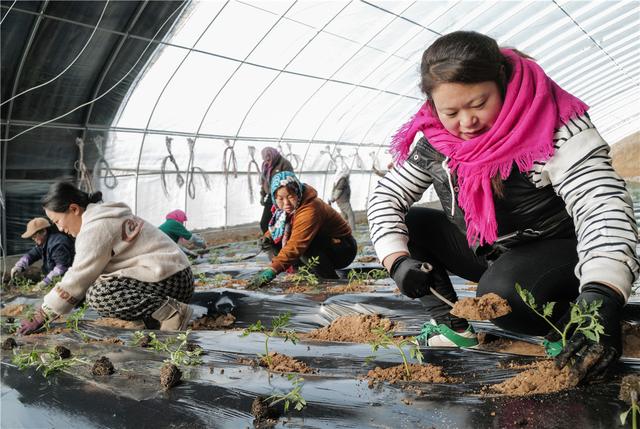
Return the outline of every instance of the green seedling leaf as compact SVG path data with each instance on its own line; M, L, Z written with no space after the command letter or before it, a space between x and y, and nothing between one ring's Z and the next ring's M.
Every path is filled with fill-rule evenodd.
M555 302L549 302L543 305L543 313L544 317L549 317L553 314L553 310L555 305Z

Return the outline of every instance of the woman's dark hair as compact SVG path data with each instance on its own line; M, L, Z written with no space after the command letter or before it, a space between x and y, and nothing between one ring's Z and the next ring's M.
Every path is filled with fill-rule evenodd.
M512 66L506 57L502 54L496 41L491 37L472 31L457 31L440 37L423 53L421 67L421 90L431 100L433 90L441 83L477 83L489 81L496 82L503 98L506 92L506 87L512 71Z
M99 191L95 193L87 193L79 189L71 183L67 182L56 182L50 186L48 193L43 197L42 202L43 207L48 210L59 213L63 213L66 212L71 204L76 204L85 210L89 203L96 203L102 201L102 193Z

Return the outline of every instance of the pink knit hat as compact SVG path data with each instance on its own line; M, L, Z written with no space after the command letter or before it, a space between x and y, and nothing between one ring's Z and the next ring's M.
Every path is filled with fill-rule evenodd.
M185 212L179 209L177 209L170 212L166 215L166 220L171 219L181 223L183 223L187 221L187 216Z

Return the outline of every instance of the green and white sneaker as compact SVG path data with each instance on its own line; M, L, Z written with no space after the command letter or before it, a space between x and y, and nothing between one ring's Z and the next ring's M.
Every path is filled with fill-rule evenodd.
M478 345L477 335L470 324L464 332L457 332L444 324L439 324L432 319L423 325L421 332L416 338L422 343L429 347L449 347L470 348Z

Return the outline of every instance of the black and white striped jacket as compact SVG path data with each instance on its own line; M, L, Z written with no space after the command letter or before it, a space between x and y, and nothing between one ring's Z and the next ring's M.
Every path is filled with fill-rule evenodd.
M523 174L514 168L511 175L505 182L505 198L496 200L496 218L498 222L498 243L508 247L516 240L541 239L568 235L576 237L579 260L575 271L582 285L591 282L604 283L618 288L628 300L632 286L640 271L636 250L638 235L631 199L624 182L612 168L608 146L586 115L572 120L557 130L554 136L555 154L545 162L535 162L533 170ZM404 218L411 205L420 199L429 186L433 185L450 220L465 232L464 216L456 201L457 186L447 167L447 159L423 138L418 141L405 164L391 170L378 183L368 202L368 219L371 238L380 261L394 252L408 252L408 236ZM530 204L524 211L522 204Z

